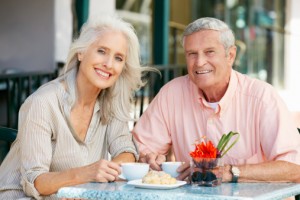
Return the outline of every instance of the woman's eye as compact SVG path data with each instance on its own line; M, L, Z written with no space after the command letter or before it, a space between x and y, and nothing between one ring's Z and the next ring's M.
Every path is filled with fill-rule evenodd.
M115 59L120 62L124 61L123 60L123 58L121 57L116 57Z

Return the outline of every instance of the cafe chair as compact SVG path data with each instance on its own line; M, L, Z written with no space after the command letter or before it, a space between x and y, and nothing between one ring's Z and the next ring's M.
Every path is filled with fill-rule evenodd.
M1 127L0 125L0 165L9 151L11 145L16 138L17 134L17 130L15 129L5 127Z

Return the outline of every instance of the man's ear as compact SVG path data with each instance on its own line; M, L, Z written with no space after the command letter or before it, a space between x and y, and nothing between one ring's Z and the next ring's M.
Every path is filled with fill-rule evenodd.
M233 46L229 48L228 54L227 58L228 56L228 62L230 65L231 66L232 66L234 62L236 57L236 53L237 49L236 46Z

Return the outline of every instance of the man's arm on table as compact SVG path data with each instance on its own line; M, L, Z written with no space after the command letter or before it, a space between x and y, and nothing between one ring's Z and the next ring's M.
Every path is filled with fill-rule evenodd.
M300 165L299 165L285 161L269 161L264 163L254 164L249 164L236 166L240 169L240 175L237 182L291 182L300 183ZM182 174L176 179L183 180L190 175L189 163L185 163L177 170ZM224 172L222 180L224 182L231 182L232 180L231 165L224 165Z
M268 161L263 163L257 164L249 164L237 166L238 167L240 171L240 175L238 181L239 182L295 182L300 183L300 165L285 161L281 161L277 160L279 161ZM224 173L225 182L231 181L232 178L230 170L230 166L227 166Z

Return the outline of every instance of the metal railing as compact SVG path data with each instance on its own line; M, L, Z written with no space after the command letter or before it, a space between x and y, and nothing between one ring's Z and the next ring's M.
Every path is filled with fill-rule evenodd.
M183 48L181 44L181 39L185 26L186 25L182 24L172 21L169 22L169 23L171 43L170 49L172 49L171 53L171 57L170 60L173 64L177 64L179 59L178 60L178 56L184 56L183 52Z
M43 84L57 77L57 72L25 72L23 73L0 74L0 95L1 93L0 101L2 105L0 110L1 114L1 120L0 125L12 128L17 129L18 123L18 112L21 105L30 94L31 94L39 87ZM2 108L7 108L5 109Z
M0 74L0 116L1 114L0 125L3 126L18 129L18 114L20 107L27 97L39 88L41 85L54 79L58 76L57 71L53 72L28 72L22 73L4 74ZM145 77L148 81L146 85L136 92L136 97L135 102L133 102L135 117L137 118L142 114L146 107L152 100L159 91L162 86L172 79L179 76L183 75L187 73L186 67L183 65L158 65L153 67L155 67L159 70L161 74L154 72L148 73Z

